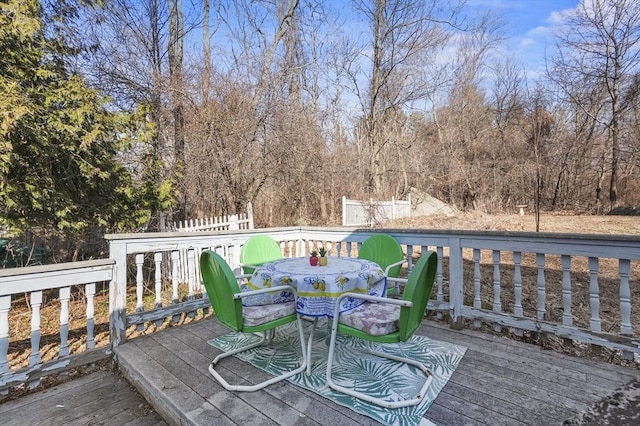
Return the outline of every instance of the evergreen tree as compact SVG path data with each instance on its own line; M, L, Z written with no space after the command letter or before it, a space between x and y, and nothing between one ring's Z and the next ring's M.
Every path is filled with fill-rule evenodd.
M145 220L145 210L135 208L138 204L130 173L118 162L118 155L130 139L129 123L135 123L134 117L111 112L107 109L108 101L86 85L82 77L69 71L60 58L69 53L58 37L48 33L40 2L36 0L0 1L0 228L7 235L24 235L28 233L45 238L62 236L75 244L68 250L74 254L61 260L90 256L98 253L84 253L83 242L102 240L102 236L90 237L96 230L109 232L128 229Z

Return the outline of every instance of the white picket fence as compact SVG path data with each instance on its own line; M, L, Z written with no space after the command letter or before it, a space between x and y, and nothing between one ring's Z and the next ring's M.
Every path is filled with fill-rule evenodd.
M229 230L249 230L254 229L254 225L252 204L249 202L247 205L247 212L236 215L227 215L216 217L191 219L180 222L174 222L171 229L176 232L214 231Z
M342 201L342 226L373 226L389 220L411 216L411 195L409 194L407 200L396 200L393 196L391 201L380 201L371 199L368 201L350 200L343 196Z

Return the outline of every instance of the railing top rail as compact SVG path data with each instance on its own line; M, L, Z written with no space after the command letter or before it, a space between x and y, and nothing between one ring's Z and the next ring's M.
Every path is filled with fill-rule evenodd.
M156 238L161 238L168 240L199 237L216 236L250 235L259 233L291 235L291 233L299 232L305 235L310 234L349 234L372 235L378 233L387 233L396 235L400 237L409 237L419 235L431 235L445 237L470 238L479 237L483 239L494 239L518 241L536 239L542 241L569 241L573 242L590 241L598 242L607 241L617 242L640 243L640 235L612 234L591 234L540 232L502 231L484 230L454 230L419 228L421 229L391 228L345 227L279 227L277 228L265 228L245 230L232 230L202 231L195 234L191 232L163 232L116 234L106 234L104 238L111 241Z
M0 297L19 293L67 287L75 285L112 280L115 259L101 259L87 261L73 262L61 264L43 265L20 268L11 268L0 271Z
M52 264L21 267L0 269L0 278L19 276L23 278L29 275L38 275L49 272L55 272L69 270L75 270L83 268L92 268L104 266L111 266L115 264L115 259L97 259L93 260L61 263L59 264Z
M168 240L201 237L214 236L218 237L221 236L243 234L251 235L259 233L289 232L301 229L297 227L283 227L281 228L271 228L231 230L221 230L199 231L197 233L184 231L172 232L159 232L137 233L115 234L105 234L104 238L110 241L127 240L155 238L162 238Z

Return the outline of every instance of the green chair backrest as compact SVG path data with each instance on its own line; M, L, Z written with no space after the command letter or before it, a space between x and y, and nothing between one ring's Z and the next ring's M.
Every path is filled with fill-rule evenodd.
M240 292L240 287L230 267L224 259L219 255L211 250L203 251L200 257L200 269L206 291L216 316L221 323L235 331L242 331L243 327L242 310L242 303L240 299L234 299L233 295Z
M378 264L384 270L390 265L404 259L404 254L400 245L393 237L387 234L379 234L370 237L364 241L359 250L358 258L372 261ZM396 278L399 274L401 269L401 264L390 269L388 276Z
M423 253L413 268L411 272L404 290L403 299L414 302L412 307L402 307L399 322L400 341L405 341L411 337L419 327L423 319L431 293L435 278L437 267L437 254L433 251L428 251Z
M243 265L259 265L276 260L282 259L282 252L277 242L269 236L265 235L257 235L249 238L243 246L240 255L240 263ZM255 268L248 266L243 266L243 273L248 274L252 274Z

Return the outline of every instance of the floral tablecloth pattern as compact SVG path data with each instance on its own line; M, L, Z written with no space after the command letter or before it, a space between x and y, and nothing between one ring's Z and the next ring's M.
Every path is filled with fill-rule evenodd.
M301 258L288 258L268 263L255 269L247 284L248 289L259 289L282 285L290 285L296 288L298 296L297 307L298 313L307 316L332 316L336 300L342 293L353 292L378 296L384 296L386 291L386 281L384 272L376 263L362 259L330 257L326 266L311 266L307 257ZM364 302L351 300L347 297L340 308L340 312L354 308ZM280 299L286 299L286 295L280 293L272 296ZM255 304L256 300L244 303Z

